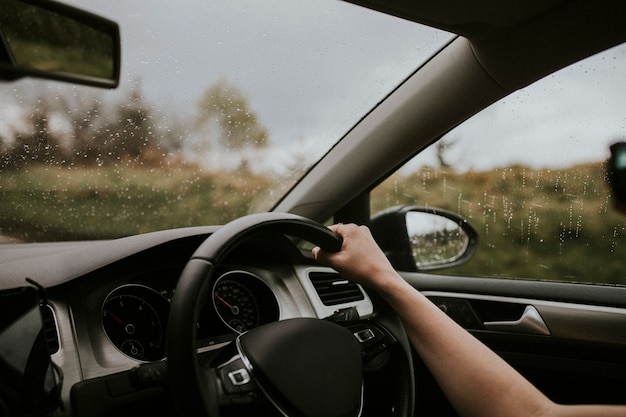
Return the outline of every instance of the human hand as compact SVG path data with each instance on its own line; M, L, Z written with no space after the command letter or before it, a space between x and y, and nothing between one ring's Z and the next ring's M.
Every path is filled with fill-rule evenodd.
M397 276L393 267L375 241L369 229L365 226L358 226L354 224L337 224L328 228L340 235L343 239L342 249L338 252L327 252L316 246L312 251L313 256L320 264L332 267L340 273L343 277L368 287L377 288L381 286L392 277Z

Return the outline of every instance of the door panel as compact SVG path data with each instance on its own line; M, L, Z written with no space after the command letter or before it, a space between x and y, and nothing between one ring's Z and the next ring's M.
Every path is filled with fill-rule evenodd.
M501 356L553 400L562 403L626 403L626 288L617 287L530 281L438 276L428 274L404 274L404 278L462 326ZM416 357L417 415L456 416L423 364Z
M591 305L497 296L429 291L423 291L424 294L450 316L469 330L491 331L497 333L524 335L543 335L559 339L622 345L626 347L626 309Z

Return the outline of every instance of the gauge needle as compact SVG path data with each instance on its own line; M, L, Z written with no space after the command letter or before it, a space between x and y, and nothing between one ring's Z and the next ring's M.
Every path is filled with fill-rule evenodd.
M216 293L214 293L214 297L221 303L228 308L231 309L233 308L230 304Z
M126 325L125 321L123 321L120 317L113 313L108 309L105 308L104 310L106 314L110 317L119 325L123 327L127 326Z
M236 315L239 313L239 308L236 306L232 306L225 300L216 293L214 293L214 297L222 304L231 310L232 313Z

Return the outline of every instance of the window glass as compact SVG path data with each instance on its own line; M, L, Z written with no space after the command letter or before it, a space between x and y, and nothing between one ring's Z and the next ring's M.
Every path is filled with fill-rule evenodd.
M114 238L163 229L224 223L248 213L269 210L294 183L368 112L454 35L337 0L189 0L184 6L168 0L67 0L63 1L115 21L120 27L122 72L119 88L110 90L28 78L0 85L0 242L69 241ZM26 39L31 43L43 34L30 30L32 16L24 15L10 26L12 39ZM72 42L66 56L84 52ZM57 24L60 37L72 27Z
M626 140L626 81L623 76L626 65L626 47L622 45L567 68L503 99L459 126L414 159L372 192L372 209L374 213L388 206L409 204L444 208L455 212L466 218L479 231L479 247L472 259L465 265L439 272L451 274L581 282L626 284L626 217L615 210L607 169L610 144Z

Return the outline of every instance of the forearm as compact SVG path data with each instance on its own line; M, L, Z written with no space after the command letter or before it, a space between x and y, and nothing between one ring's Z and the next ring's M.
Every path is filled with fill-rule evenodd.
M553 404L539 391L497 355L452 320L422 295L403 280L388 278L384 286L378 289L381 294L394 308L404 323L408 335L416 350L429 369L456 410L463 416L507 416L540 415L543 409Z
M557 405L555 404L549 415L552 417L626 417L626 406L620 405Z

